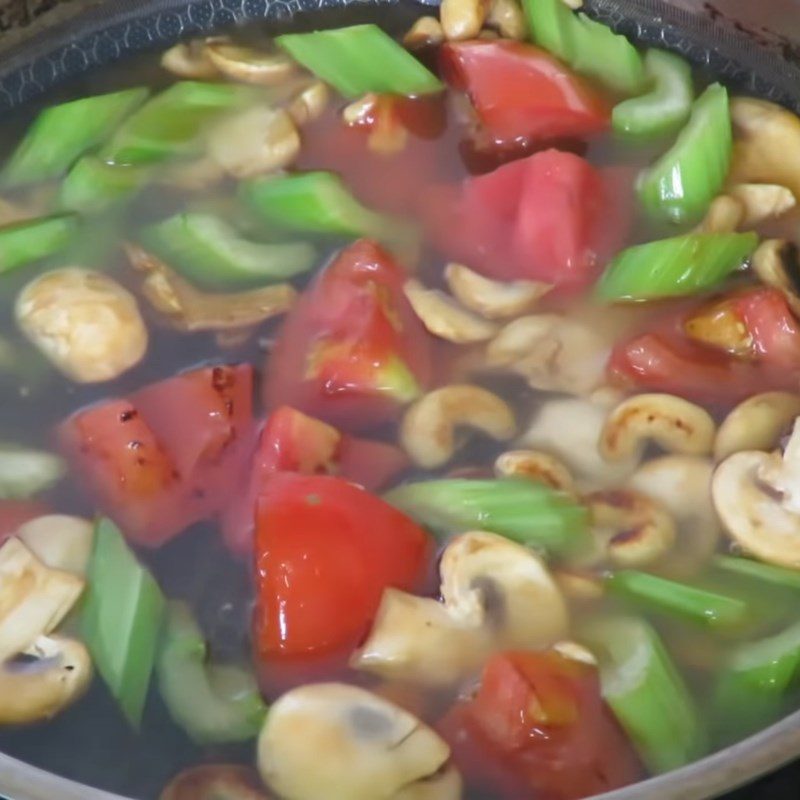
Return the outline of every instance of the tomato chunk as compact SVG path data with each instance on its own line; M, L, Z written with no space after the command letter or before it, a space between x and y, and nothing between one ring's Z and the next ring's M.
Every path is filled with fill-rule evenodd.
M602 700L595 668L563 657L555 652L510 652L495 656L486 665L479 690L473 699L459 701L445 717L440 729L453 747L454 758L470 784L494 797L516 800L533 795L539 800L575 800L604 792L632 783L641 776L641 769L633 751Z
M503 146L513 143L550 141L567 138L583 138L606 130L610 122L610 108L605 99L557 60L544 51L534 46L512 41L484 41L447 42L440 50L440 66L445 79L455 88L466 91L474 107L484 135L494 145Z
M231 551L239 555L251 554L257 499L272 476L279 472L295 472L308 475L321 474L334 474L360 484L369 490L380 490L398 473L408 466L408 460L404 453L393 445L361 439L344 434L326 423L308 416L286 405L273 412L266 421L251 459L247 477L243 485L223 512L221 518L223 537Z
M405 273L389 254L371 241L361 240L346 248L317 278L287 317L269 361L264 392L266 404L271 409L286 404L347 430L358 430L395 418L405 403L415 398L431 379L431 340L403 294Z
M254 622L254 638L259 658L266 661L276 658L337 652L349 653L366 633L378 607L384 589L391 586L412 591L422 581L431 548L427 534L409 518L368 492L339 478L279 473L268 482L259 498L255 550L257 601Z
M146 388L127 399L113 399L79 412L60 425L59 436L62 448L99 508L113 518L132 541L145 546L160 546L192 524L216 513L240 478L246 444L252 427L252 369L248 366L231 367L211 367L188 372Z
M630 223L629 191L622 188L619 173L600 172L578 155L551 149L504 165L488 174L466 179L458 189L447 188L436 194L429 215L433 238L448 257L468 264L489 276L503 280L528 279L548 282L567 290L583 289L593 281L610 256L621 246Z

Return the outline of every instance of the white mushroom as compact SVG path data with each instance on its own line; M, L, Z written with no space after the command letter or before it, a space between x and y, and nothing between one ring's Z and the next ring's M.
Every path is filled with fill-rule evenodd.
M667 455L645 462L632 476L629 483L630 487L659 501L671 514L677 529L677 540L674 546L656 566L659 572L678 578L684 578L699 572L712 556L717 547L722 528L711 499L711 484L713 467L709 459L695 456Z
M760 224L766 220L776 218L781 216L796 206L796 198L790 189L785 186L775 184L755 183L741 183L730 187L727 191L728 195L740 203L744 214L739 224L744 227L752 227Z
M386 590L369 638L351 660L351 666L387 677L432 686L451 686L475 673L491 651L507 648L534 649L546 647L564 636L568 628L568 612L561 594L540 557L528 549L501 536L484 532L470 532L455 538L445 549L440 565L442 602L413 596L396 590Z
M248 767L238 765L208 764L186 770L173 778L161 794L158 800L269 800L255 771Z
M497 30L503 38L518 40L524 40L528 32L525 18L519 3L514 0L491 0L486 20L487 25Z
M737 198L727 195L720 195L714 199L710 205L702 222L694 230L699 233L731 233L736 231L742 223L745 217L745 209L743 203Z
M495 394L481 387L465 384L458 384L437 389L421 398L408 409L401 424L400 439L405 450L416 464L427 469L434 469L447 463L453 456L457 447L455 435L459 428L469 428L480 431L498 441L504 441L512 438L516 430L516 423L513 411L505 401Z
M496 459L494 467L496 475L500 477L514 477L525 478L545 485L551 488L571 494L575 494L575 482L568 468L556 457L551 454L532 450L514 450L503 453Z
M221 74L207 53L205 42L198 40L185 41L175 45L163 54L161 60L161 66L168 71L183 78L198 80L209 80L217 77Z
M451 292L462 305L487 319L493 320L510 318L529 311L536 302L552 290L552 284L523 280L504 282L492 280L460 264L450 262L445 269L445 279Z
M604 382L606 365L611 348L611 341L591 325L556 314L542 314L522 317L506 325L490 343L487 350L487 362L489 366L508 369L524 377L533 388L545 391L555 391L578 395L588 394Z
M465 344L485 341L493 337L497 330L495 325L461 306L457 302L440 290L426 288L418 281L414 279L405 282L404 293L416 315L431 334L447 341L458 344Z
M285 800L460 800L462 780L449 764L450 749L441 737L415 717L392 703L361 688L343 684L330 683L309 685L289 691L273 703L258 742L258 768L265 783Z
M604 425L599 444L601 454L606 460L613 461L629 459L648 441L653 441L667 451L689 455L707 455L712 451L716 429L715 421L706 410L682 398L666 394L641 394L625 400L612 411Z
M403 43L405 47L412 49L440 45L444 40L444 33L441 24L437 18L432 16L423 16L416 20L403 38Z
M26 522L17 530L16 535L35 556L47 567L72 573L82 578L86 575L94 541L94 526L91 521L79 517L63 515L45 515Z
M214 128L208 138L208 153L229 174L239 180L283 169L293 163L300 152L301 140L295 122L285 109L277 109L270 105L256 105L231 116Z
M21 330L66 376L79 383L92 383L112 380L136 365L144 356L148 343L148 333L134 296L114 280L103 273L72 267L67 267L43 274L29 283L19 294L15 306L16 319Z
M594 654L589 649L578 643L570 640L564 640L553 645L552 649L565 658L595 667L599 664Z
M0 725L26 724L50 719L80 698L89 686L93 672L91 659L84 645L78 641L55 636L51 637L40 636L21 655L22 659L6 661L0 665Z
M735 407L727 416L719 427L714 444L714 456L716 461L721 461L736 452L759 450L769 451L778 446L781 435L789 429L794 420L800 413L800 394L785 392L768 392L752 396Z
M578 487L584 490L607 488L621 484L635 469L641 458L641 449L632 454L629 458L609 463L599 454L598 443L608 415L608 409L602 405L578 398L552 399L544 403L523 435L517 442L517 446L526 447L551 454L563 462L574 475Z
M440 18L445 37L449 40L463 40L477 37L481 31L488 9L488 0L442 0L440 7Z
M789 567L800 569L800 422L796 422L793 433L784 452L742 451L729 456L717 468L712 481L712 494L716 510L727 532L744 551L763 561Z
M85 583L77 576L64 571L51 569L43 565L18 538L10 538L0 549L0 664L28 650L39 637L51 633L77 602Z
M62 458L50 452L28 448L17 444L7 443L0 443L0 500L29 498L53 487L66 475L67 467Z
M205 46L205 55L220 73L232 79L248 83L270 86L282 83L297 73L297 63L284 53L260 51L220 39L208 40Z
M287 108L288 113L297 126L302 126L320 117L327 107L330 97L330 91L325 83L321 81L315 81L307 87L301 90L297 96L293 99Z
M605 587L602 577L590 570L573 567L567 568L562 567L555 571L554 578L559 588L565 597L574 602L588 603L599 600L605 595Z
M797 245L789 241L773 239L762 242L753 255L751 261L752 268L762 282L783 292L786 299L795 314L800 315L800 261Z

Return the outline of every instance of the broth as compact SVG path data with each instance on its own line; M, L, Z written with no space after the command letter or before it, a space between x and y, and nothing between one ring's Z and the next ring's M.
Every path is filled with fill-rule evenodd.
M103 408L110 398L130 398L144 387L208 365L246 364L254 367L256 387L271 379L272 355L281 336L282 314L247 327L225 341L211 331L189 333L171 328L168 316L143 293L143 275L133 269L122 245L141 241L143 229L189 209L223 218L240 227L243 236L258 244L301 240L315 247L314 267L289 280L304 297L312 297L317 274L358 237L306 231L292 233L258 219L252 208L244 209L238 184L249 178L221 177L206 188L187 190L169 184L168 165L149 172L141 187L117 207L89 214L81 237L58 253L2 275L1 303L8 349L22 354L0 377L0 429L3 439L46 450L58 448L56 428L75 414ZM595 397L595 406L606 414L626 396L649 391L662 391L700 401L719 425L738 401L764 390L798 391L800 372L800 331L779 290L773 288L775 303L745 332L745 355L737 352L744 311L708 304L735 297L737 289L757 283L751 271L729 269L727 283L720 280L687 297L638 299L643 302L614 304L598 299L589 287L606 263L591 265L582 288L559 289L502 320L478 320L492 332L469 344L449 342L426 333L421 341L432 353L433 375L425 389L452 384L472 383L502 398L517 421L519 431L524 433L539 414L572 397L584 397L615 383L610 405ZM330 171L340 176L356 198L370 210L398 218L389 238L396 247L398 234L411 221L426 232L412 273L425 286L447 291L453 286L445 277L443 264L462 258L461 241L451 246L455 218L435 219L442 207L462 208L459 194L435 195L443 186L451 189L541 153L555 145L561 152L581 155L609 181L614 180L614 192L585 203L579 190L569 201L581 206L572 229L551 218L552 230L525 233L555 242L545 253L553 260L564 254L558 236L595 237L586 247L603 250L600 241L615 224L616 205L627 205L631 223L623 242L616 243L606 260L623 247L690 232L697 220L676 225L663 221L653 222L635 202L634 176L667 150L675 136L668 134L645 144L622 139L610 132L513 140L507 148L470 139L464 94L451 88L431 98L416 98L391 107L389 122L375 123L382 110L374 107L353 127L344 126L341 113L349 101L334 93L319 119L299 125L302 143L297 157L284 165L292 172ZM644 618L664 641L690 691L699 719L713 718L719 676L743 644L778 633L793 624L797 587L765 584L758 576L749 578L715 567L710 551L678 569L668 554L651 562L617 561L593 553L567 556L567 547L555 556L553 570L589 579L588 589L603 584L613 587L600 597L568 600L571 622L565 638L587 639L580 634L597 619L622 614ZM28 726L0 727L0 750L60 775L133 798L154 798L180 770L206 763L255 763L254 743L195 745L172 719L154 678L151 684L140 732L135 732L118 710L118 704L99 674L95 676L88 694L50 721ZM219 515L258 467L249 461L256 442L249 426L234 427L220 447L221 454L239 437L252 442L241 467L230 461L228 470L241 469L235 482L225 475L206 476L191 502L206 503L202 495L226 486L226 496L210 511L195 514L178 536L171 530L162 543L154 533L147 548L138 532L128 540L168 598L185 600L198 620L213 660L247 666L264 658L264 644L255 642L251 626L257 590L252 555L233 555L220 534ZM150 336L146 354L109 381L82 383L60 372L27 342L14 322L14 305L22 291L36 276L66 265L79 265L111 276L135 296ZM512 449L527 447L555 452L576 476L576 487L558 495L558 501L579 506L607 503L622 516L604 524L618 535L613 541L622 546L650 521L628 516L631 500L613 492L627 486L633 468L615 480L610 477L611 464L593 476L575 467L586 461L585 442L561 446L560 441L569 439L572 425L563 418L532 438L503 436L492 437L493 429L456 438L453 456L434 468L424 463L408 464L375 492L444 477L493 478L496 457ZM414 688L414 681L385 679L366 670L349 669L338 650L291 659L273 642L274 663L261 664L258 669L267 702L275 701L288 687L323 680L343 681L379 691L421 713L424 723L437 727L450 708L468 707L492 651L508 649L495 643L476 666L445 686ZM540 371L525 374L521 358L535 353L536 340L506 368L488 365L484 342L498 335L501 327L526 314L559 315L590 333L590 350L600 341L603 361L595 385L586 385L586 373L595 368L596 355L577 352L576 358L588 359L571 378L573 385L561 384L544 368L558 370L559 347L548 355ZM159 92L178 80L161 67L155 54L125 63L48 97L41 107L107 91L145 85ZM90 445L84 444L84 449L72 452L71 474L36 497L52 512L91 518L100 512L109 515L130 535L107 496L98 503L97 476L89 490L80 464ZM393 445L401 438L397 412L388 414L365 404L348 413L338 409L327 416L313 399L300 409L308 414L322 416L351 435ZM437 542L413 581L386 582L429 598L439 598L439 559L459 530L449 530L449 536ZM623 360L621 345L653 333L674 344L675 363L650 370L659 356L645 351L639 370ZM30 187L11 188L2 195L10 204L35 205L38 214L51 213L56 207L59 179ZM671 587L680 583L724 598L724 608L707 610L708 628L698 623L696 610L676 607ZM641 453L642 464L662 457L672 446L686 457L711 465L711 442L699 447L662 437ZM486 788L488 779L476 780L462 753L456 753L456 765L465 770L465 798L518 797L497 777L497 793ZM797 210L785 210L777 219L768 218L751 227L763 235L790 239L797 233ZM374 302L369 313L390 320L380 336L389 337L404 324L393 322L391 303L406 303L401 298L379 295L387 286L370 287ZM10 154L40 109L28 109L16 119L9 120L2 132L3 153ZM675 583L665 585L646 598L647 591L615 583L627 572L660 574ZM717 720L705 744L691 753L693 759L750 732L747 726L729 731ZM682 507L679 512L685 528L708 524L709 491L696 493L697 508ZM780 692L760 726L797 707L796 684L787 677L785 691ZM261 421L278 406L307 397L297 390L287 401L274 402L274 390L267 389L267 401L258 389L253 419ZM355 314L364 306L348 305L337 296L334 284L315 312L319 315L332 314L337 304ZM561 722L552 727L546 710L530 737L559 742ZM355 381L357 395L363 374L349 371L350 365L335 362L328 383ZM501 594L493 612L490 590L481 595L487 620L482 624L490 629L492 614L506 615L508 601ZM496 203L511 202L513 192L535 191L520 180L517 190L512 181L492 191ZM611 721L611 711L605 707L592 724L621 737L624 726ZM742 550L733 537L720 536L712 551L742 556ZM546 215L550 195L567 207L558 194L560 187L554 184L548 197L538 196L539 206L527 212L538 218ZM268 41L259 29L233 33L243 41L265 49ZM461 217L463 238L473 242L470 226L481 228L480 215ZM151 523L160 526L173 511L165 504L155 509ZM787 312L781 330L764 332L777 310ZM574 785L552 795L557 799L582 796L579 779ZM477 260L489 263L492 255L485 240L474 247ZM158 413L171 402L162 393L144 416ZM588 771L596 752L582 754L574 769ZM419 56L426 64L437 65L437 49L428 47ZM369 628L348 639L348 652L368 638ZM502 280L542 278L534 274L509 275L507 264L500 271ZM511 259L516 258L511 245L495 236L493 243ZM603 775L599 782L584 785L612 789L621 782ZM695 531L679 533L677 548L689 548ZM383 343L368 342L374 362L384 357ZM739 314L735 336L724 325L725 315ZM378 132L370 150L368 136L379 124L387 125L382 142ZM616 373L605 371L605 362L615 344ZM583 666L578 681L596 681L592 667ZM591 176L584 185L607 193L607 185ZM792 486L770 490L776 503L791 492ZM77 635L76 612L65 624L66 635ZM698 95L710 84L706 76L694 75ZM647 770L624 766L620 755L620 773L644 775ZM699 328L693 341L686 333L686 321L692 319ZM550 798L538 784L523 796ZM591 87L609 104L618 98L599 87ZM356 332L362 343L375 333L367 325ZM404 30L412 15L398 14L396 30ZM214 448L213 436L194 434L204 447ZM560 167L550 166L537 175L545 182ZM720 621L727 612L739 614L730 626ZM245 291L253 285L228 286L222 280L222 289ZM361 466L363 474L383 467L376 462ZM394 391L396 375L380 376ZM172 504L189 500L175 494L168 496ZM240 379L226 376L226 391ZM492 517L488 512L481 517L491 531ZM405 259L409 242L404 239L399 245ZM248 102L253 106L262 99L256 91ZM545 546L535 535L524 543ZM412 346L404 357L411 361L417 357ZM479 270L496 279L498 275L485 266ZM220 286L204 286L204 292L220 292ZM595 508L594 529L603 528ZM468 413L463 420L466 427L476 420ZM256 637L276 636L257 628ZM428 202L432 196L443 200L438 207ZM493 760L478 751L475 761ZM86 429L98 436L99 422ZM782 425L783 447L790 427ZM543 267L552 280L552 261ZM233 400L228 400L228 416L233 417ZM314 505L329 501L314 494ZM214 390L223 395L213 372ZM343 458L338 439L335 459ZM695 368L710 371L693 378ZM643 754L624 756L632 763ZM362 412L373 422L366 423L358 417ZM218 424L219 412L208 413ZM511 225L503 231L511 240ZM314 770L314 758L309 758L309 770ZM479 408L475 425L481 428ZM186 278L187 271L172 264ZM208 454L199 448L199 460ZM179 414L170 422L180 425ZM507 213L520 215L519 207ZM575 266L568 258L567 271ZM797 647L785 657L790 661ZM353 392L352 382L344 393ZM327 469L317 464L317 473ZM313 348L320 342L310 338ZM795 670L788 662L784 670ZM396 152L375 152L381 148Z

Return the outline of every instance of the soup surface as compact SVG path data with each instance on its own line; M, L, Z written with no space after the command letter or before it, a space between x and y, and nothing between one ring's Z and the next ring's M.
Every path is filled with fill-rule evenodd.
M766 726L798 705L800 568L800 262L797 255L800 120L780 106L732 94L669 52L643 51L557 0L444 1L440 18L408 16L395 38L369 23L268 38L258 29L187 43L75 86L6 126L0 207L0 438L0 750L64 776L133 798L339 800L491 798L561 800L589 797L682 766Z

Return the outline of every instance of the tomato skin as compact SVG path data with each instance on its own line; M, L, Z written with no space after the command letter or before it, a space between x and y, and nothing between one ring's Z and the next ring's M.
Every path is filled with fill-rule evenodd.
M501 147L510 143L551 141L564 138L582 138L605 131L610 123L609 103L547 52L531 45L502 40L488 41L449 42L440 48L440 67L445 80L454 87L467 92L474 107L485 136L493 145Z
M240 477L246 444L252 424L252 369L248 366L233 367L211 367L188 372L149 386L127 399L112 399L76 413L59 426L58 436L62 448L100 509L116 521L130 541L147 547L158 547L191 525L216 513Z
M427 533L406 516L364 490L339 478L279 473L268 482L258 500L255 552L257 603L254 618L254 638L258 658L264 662L285 657L316 656L334 653L348 654L364 636L376 612L385 587L413 590L423 579L431 547Z
M641 768L633 751L602 700L596 669L551 652L511 652L494 656L485 667L480 688L473 699L457 702L439 727L453 748L454 758L471 786L493 792L492 796L515 800L533 795L539 800L575 800L614 789L635 782L641 775Z
M431 357L432 339L414 313L403 292L406 274L387 252L370 240L360 240L343 250L306 291L287 317L269 361L264 387L265 404L271 409L288 405L346 430L361 430L394 418L399 414L403 406L432 381Z
M459 188L445 187L433 195L429 217L433 240L448 257L466 263L490 277L502 280L528 279L549 282L565 291L577 291L589 285L610 256L623 242L630 223L630 203L618 172L600 172L578 155L550 149L504 165L488 174L466 179Z

